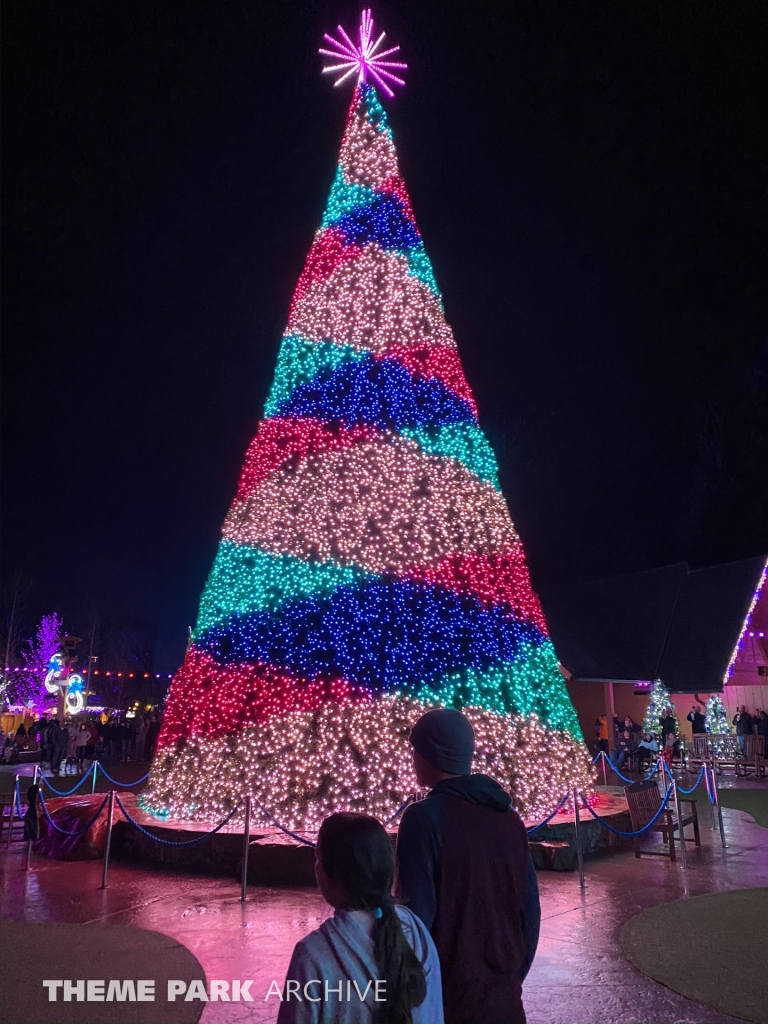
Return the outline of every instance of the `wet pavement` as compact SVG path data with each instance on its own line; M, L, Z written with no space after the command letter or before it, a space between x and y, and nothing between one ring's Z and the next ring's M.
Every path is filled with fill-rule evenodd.
M586 862L586 892L581 896L577 873L539 872L543 917L540 947L523 991L529 1024L725 1024L736 1020L681 997L639 973L621 954L618 936L623 923L645 908L664 902L711 892L768 885L768 833L741 811L723 809L728 850L721 849L719 834L710 828L708 811L702 807L702 849L696 850L689 843L689 871L663 857L635 858L630 850ZM294 943L322 922L330 911L318 893L307 889L249 887L247 904L241 904L235 879L203 877L117 864L110 867L110 888L100 891L102 862L63 862L33 858L30 873L23 872L22 844L15 844L10 853L2 852L2 919L17 921L128 924L161 932L183 943L202 964L209 979L253 979L254 1003L208 1003L202 1015L203 1024L264 1024L276 1020L277 1000L263 1001L272 979L282 982ZM697 936L680 934L680 942L695 943ZM647 844L660 850L660 836Z

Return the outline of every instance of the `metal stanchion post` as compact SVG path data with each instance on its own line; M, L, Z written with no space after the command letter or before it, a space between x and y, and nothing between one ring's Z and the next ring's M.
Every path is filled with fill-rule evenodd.
M575 835L580 884L581 891L585 890L585 883L581 837L580 819L578 799L578 789L574 788L573 793L575 824Z
M14 779L13 794L10 811L6 849L10 849L11 840L13 827L15 816L17 799L17 795L19 791L19 776L15 774Z
M32 785L37 785L40 771L38 764L35 764L34 769Z
M682 860L682 866L685 871L688 867L687 862L687 853L684 834L677 781L672 779L671 784L673 788L674 803L680 841ZM674 843L674 831L670 835L670 843Z
M115 791L113 790L109 792L107 814L107 830L106 843L104 857L102 883L101 888L105 890L108 886L107 881L113 822L113 815Z
M707 782L707 800L709 807L710 821L711 827L714 831L716 827L714 805L713 801L714 793L714 786L713 771L710 762L705 765L705 770Z
M721 804L720 805L719 794L717 783L716 772L713 770L713 787L715 799L715 804L721 839L723 849L727 849L727 844L725 838Z
M94 794L95 792L97 777L98 761L94 760L92 768L92 788L91 793Z
M249 794L245 799L245 811L244 830L243 845L242 868L241 902L245 902L247 897L247 886L248 860L250 835L251 797Z
M607 779L606 758L606 753L602 750L600 750L601 756L602 766L604 778L604 786L607 786Z

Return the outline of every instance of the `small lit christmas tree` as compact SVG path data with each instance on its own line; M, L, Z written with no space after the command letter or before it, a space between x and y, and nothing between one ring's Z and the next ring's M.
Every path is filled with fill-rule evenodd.
M674 710L674 706L669 692L663 683L661 679L656 679L653 684L643 723L643 731L659 734L662 720L669 711L675 719L675 731L678 732L678 725Z
M483 431L397 161L391 128L373 82L389 95L395 64L377 47L369 12L364 12L357 44L327 38L342 78L358 75L327 206L296 287L264 416L249 449L183 665L172 683L144 805L154 813L218 821L249 791L287 827L314 829L333 810L359 810L387 820L416 786L407 737L416 719L431 706L465 708L478 736L475 770L493 775L509 788L518 809L530 819L548 813L573 785L589 790L594 774L516 531L500 487L496 460Z
M705 707L705 727L707 733L718 734L723 734L731 732L726 709L719 694L714 694L707 701Z
M35 638L28 641L22 653L24 665L22 670L9 688L12 704L25 706L38 712L47 712L56 707L56 693L46 687L45 681L50 669L51 658L60 650L63 633L63 622L56 612L43 617L37 629Z

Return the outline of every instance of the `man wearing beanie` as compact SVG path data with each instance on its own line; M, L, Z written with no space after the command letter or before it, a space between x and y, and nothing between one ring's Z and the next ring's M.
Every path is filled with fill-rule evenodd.
M410 735L418 783L431 791L425 799L409 806L404 813L397 840L397 898L419 916L432 933L441 961L445 1024L525 1024L521 987L536 952L540 921L538 886L523 822L512 808L510 795L489 776L471 773L475 741L472 725L459 711L438 708L422 715Z

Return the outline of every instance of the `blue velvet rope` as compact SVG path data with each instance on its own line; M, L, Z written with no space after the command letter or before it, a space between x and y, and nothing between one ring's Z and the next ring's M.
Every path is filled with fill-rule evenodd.
M393 823L397 818L414 799L412 795L406 799L390 818L386 820L383 824L385 828Z
M142 777L134 781L125 783L117 781L111 777L101 763L97 761L96 764L98 768L102 773L112 784L122 788L129 788L142 782L148 779L150 773L148 772Z
M64 797L72 794L90 777L90 773L89 773L82 776L82 777L73 788L68 791L63 792L56 789L51 785L47 778L41 775L40 778L43 783L57 796Z
M695 783L690 789L685 789L678 785L678 793L685 795L689 795L697 789L705 772L704 766L702 766ZM665 761L665 769L667 774L672 781L674 781L674 777Z
M631 838L640 836L649 830L656 822L668 804L673 788L671 783L667 789L664 799L661 805L653 817L642 829L632 832L628 832L616 829L600 816L587 804L585 804L587 811L602 825L615 834L622 837Z
M185 841L172 841L163 839L155 835L135 821L124 806L119 796L115 796L118 807L128 822L131 825L149 838L163 845L175 847L182 847L195 845L206 840L221 830L234 816L237 812L240 805L234 808L226 818L210 832L191 840Z
M199 836L195 839L179 840L162 839L138 823L126 810L121 799L115 793L115 799L127 822L146 836L165 846L194 846L198 843L202 843L214 836L237 814L241 804L232 811L210 831L203 836Z
M266 808L254 797L252 797L253 802L257 805L262 812L280 831L299 842L303 844L314 848L316 844L293 832L282 826Z
M620 778L627 783L631 784L638 780L631 779L623 774L603 752L601 752L605 758L612 771ZM658 759L656 763L645 778L644 781L648 781L655 775L659 768L659 762L661 758Z
M82 829L73 831L63 829L57 825L51 817L46 805L42 790L39 795L43 810L49 824L58 832L64 835L75 837L85 834L97 820L108 801L108 793L104 800L94 816Z
M552 820L568 799L571 793L566 792L554 810L550 815L541 822L527 830L527 835L529 836L543 828Z

